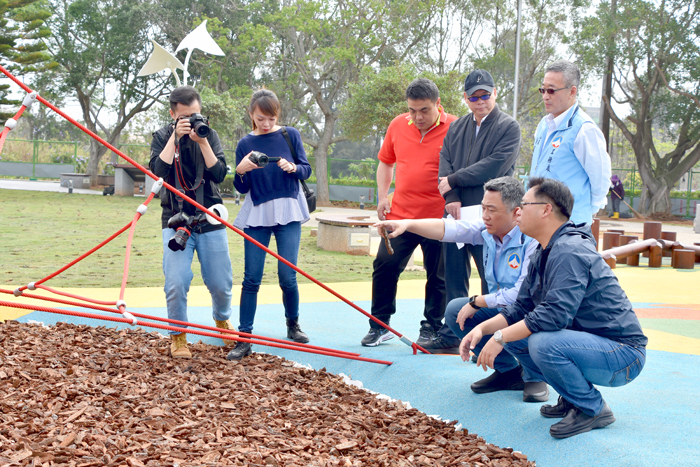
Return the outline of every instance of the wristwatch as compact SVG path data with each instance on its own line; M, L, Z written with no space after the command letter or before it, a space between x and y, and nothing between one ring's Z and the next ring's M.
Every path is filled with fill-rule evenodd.
M476 310L480 310L482 308L476 304L476 301L477 295L475 295L471 297L470 298L468 303Z
M501 330L497 330L493 335L494 340L499 344L502 345L504 345L503 339Z

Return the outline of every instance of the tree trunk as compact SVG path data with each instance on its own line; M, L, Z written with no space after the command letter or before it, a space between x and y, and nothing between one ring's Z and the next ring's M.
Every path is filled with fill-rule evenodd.
M89 158L86 170L86 174L90 176L90 184L92 188L97 185L98 177L99 162L108 149L92 137L91 139L89 149Z
M333 114L325 114L324 127L323 132L314 150L315 166L317 185L317 204L320 206L330 206L328 171L328 149L332 140L336 118Z

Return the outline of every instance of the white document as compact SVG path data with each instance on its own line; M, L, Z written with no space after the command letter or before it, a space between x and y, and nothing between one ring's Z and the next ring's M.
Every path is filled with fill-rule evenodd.
M481 205L472 205L474 206L460 207L460 220L470 222L477 221L482 219L482 209ZM457 248L460 249L464 247L464 243L456 243ZM448 214L447 218L453 219L452 215Z

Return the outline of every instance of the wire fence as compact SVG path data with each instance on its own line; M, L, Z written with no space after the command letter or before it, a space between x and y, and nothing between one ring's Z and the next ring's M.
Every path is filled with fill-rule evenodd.
M76 172L83 173L89 157L89 147L85 144L77 142L12 139L7 139L0 162L18 162L30 164L74 164ZM377 191L376 174L378 163L377 159L366 159L360 160L336 158L330 157L327 163L327 178L330 185L370 187ZM671 197L686 199L686 216L690 214L690 200L700 198L700 170L692 170L683 176L671 193ZM635 198L641 198L642 181L637 169L613 168L612 173L618 175L622 182L631 205ZM120 150L140 164L148 166L150 158L150 146L142 144L122 144L117 146ZM227 165L233 170L235 166L235 150L223 150ZM527 179L528 167L515 167L515 176L523 180ZM99 171L103 173L110 173L109 157L103 157ZM314 157L308 157L312 169L311 183L315 181L315 164Z

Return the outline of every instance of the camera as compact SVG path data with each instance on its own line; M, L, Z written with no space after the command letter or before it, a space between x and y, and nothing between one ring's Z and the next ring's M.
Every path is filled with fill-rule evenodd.
M180 251L184 250L187 242L190 237L192 230L192 228L201 222L207 222L206 214L202 213L194 216L189 216L183 212L179 212L173 216L168 220L168 227L177 231L168 242L168 247L173 251Z
M181 119L185 119L189 121L191 127L200 138L205 138L210 134L209 122L207 118L198 113L194 113L189 117L181 117Z
M261 152L257 151L252 151L248 159L259 167L264 167L269 164L267 163L274 162L272 163L280 161L280 157L271 157Z

